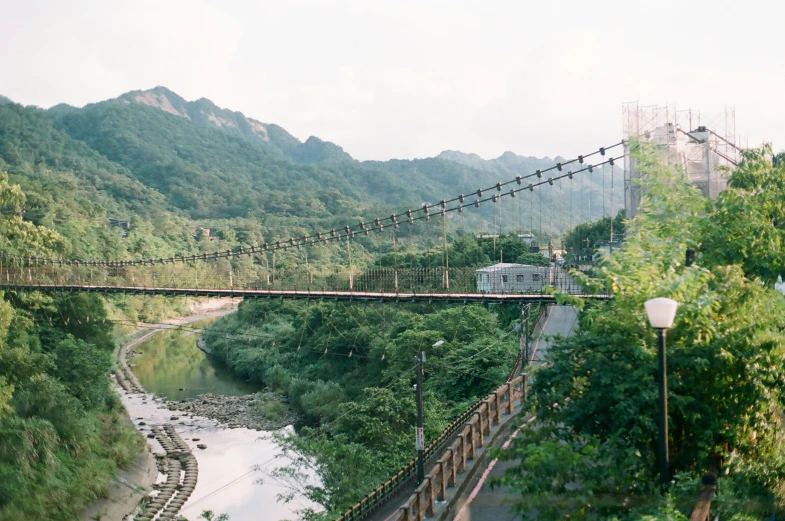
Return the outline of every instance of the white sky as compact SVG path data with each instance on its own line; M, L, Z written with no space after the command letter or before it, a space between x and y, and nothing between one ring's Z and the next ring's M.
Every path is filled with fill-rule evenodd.
M737 132L753 145L765 139L781 150L785 141L785 3L772 1L548 2L515 1L229 0L71 0L0 0L0 93L18 102L48 107L61 101L78 106L162 84L190 100L202 97L265 122L277 123L302 140L312 135L337 143L359 160L434 156L444 149L456 149L490 158L509 150L524 155L576 155L621 138L621 103L627 101L695 108L713 116L735 105Z

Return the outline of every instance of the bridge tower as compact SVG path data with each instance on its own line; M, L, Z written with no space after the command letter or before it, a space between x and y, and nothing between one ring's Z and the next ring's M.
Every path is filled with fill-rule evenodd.
M699 189L707 198L714 199L728 186L726 176L718 167L733 167L739 163L739 150L736 145L735 109L727 106L722 114L710 119L702 118L700 112L690 109L677 111L673 106L641 106L636 102L623 104L622 111L624 143L634 137L653 143L664 151L669 162L681 168L686 174L690 182ZM636 216L641 196L639 186L634 180L640 176L635 160L628 156L629 149L625 143L624 176L625 210L627 219Z

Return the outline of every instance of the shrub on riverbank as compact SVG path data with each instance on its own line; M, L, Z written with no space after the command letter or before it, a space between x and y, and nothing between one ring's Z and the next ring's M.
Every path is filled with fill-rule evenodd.
M75 520L87 505L107 492L109 482L115 467L129 463L143 446L143 441L126 417L122 406L110 386L110 354L114 344L100 347L83 339L100 333L99 328L84 331L81 339L73 336L57 325L49 326L47 312L32 301L18 301L15 307L4 301L0 304L0 315L9 319L0 334L0 381L6 384L7 398L0 414L0 520L38 519Z
M243 303L238 312L211 324L205 337L212 352L241 376L283 392L300 417L299 436L285 440L285 448L307 456L275 475L332 513L339 512L393 474L414 455L413 440L416 409L413 387L415 353L426 351L424 395L426 441L433 440L456 415L505 380L519 349L517 337L511 333L510 317L518 317L519 311L498 314L478 306L356 304L262 300ZM306 479L316 473L318 484ZM445 343L433 347L441 339Z
M254 405L258 413L270 420L274 422L281 420L287 412L286 406L282 402L266 393L257 393L257 396Z

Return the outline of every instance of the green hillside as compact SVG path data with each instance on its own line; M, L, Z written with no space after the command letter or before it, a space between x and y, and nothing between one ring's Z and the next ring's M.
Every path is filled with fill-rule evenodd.
M198 252L218 244L197 244L193 238L200 227L210 228L229 243L274 240L369 220L464 193L471 196L477 189L552 166L559 159L524 157L509 152L489 161L475 155L449 151L433 158L358 162L338 146L313 136L302 142L277 125L257 121L237 112L219 108L205 98L190 103L164 87L149 90L129 92L117 98L79 108L61 104L46 111L10 103L0 104L0 168L27 191L26 219L59 230L66 238L64 254L86 257L113 256L120 258ZM489 204L449 218L450 230L493 231L500 216L504 231L532 229L542 240L591 217L610 211L610 173L595 172L591 179L581 178L503 200L501 216L497 205ZM125 241L108 224L108 218L132 220L131 233ZM616 209L622 206L622 190L617 188L613 202ZM437 238L439 230L434 226L427 233Z
M447 151L434 158L412 160L356 161L340 147L312 136L303 143L279 126L254 120L240 113L220 108L204 98L190 103L163 86L149 90L129 92L115 99L74 110L51 109L59 128L130 171L133 178L161 192L170 204L196 220L246 216L282 230L296 222L301 227L332 227L406 208L414 208L462 193L473 193L476 189L552 166L560 159L522 157L509 152L496 159L484 160L475 155ZM587 180L562 185L562 197L574 197L572 211L582 219L588 218L588 201L580 200L590 184ZM596 218L604 195L609 208L610 198L607 188L603 194L602 173L593 174L591 186L595 207L591 216ZM486 222L493 222L495 211L488 206L479 212ZM539 213L541 194L535 194L537 207L526 211ZM618 208L622 204L621 190L617 190L614 204ZM474 228L483 228L478 220L470 218L468 225Z

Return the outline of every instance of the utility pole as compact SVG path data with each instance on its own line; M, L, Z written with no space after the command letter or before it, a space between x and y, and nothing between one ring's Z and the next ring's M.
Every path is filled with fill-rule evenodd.
M530 328L529 324L530 310L530 305L526 305L522 312L524 319L523 329L521 339L521 361L520 370L521 374L525 373L525 369L529 362L529 332Z
M610 229L609 240L609 255L613 254L613 245L614 235L613 226L614 222L613 205L613 201L614 175L614 167L615 166L611 165L611 175L610 198Z
M423 416L423 364L425 361L425 352L420 352L416 360L416 394L417 416L417 422L415 436L416 440L417 460L417 485L422 484L424 480L424 452L425 446L424 439Z
M528 304L521 309L523 317L522 323L523 327L520 340L521 346L521 353L520 374L522 378L521 387L522 385L521 400L520 404L524 404L526 400L528 378L527 367L529 364L529 336L530 330L529 319L532 305Z

